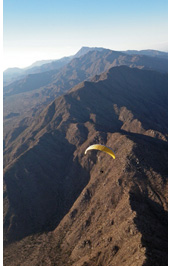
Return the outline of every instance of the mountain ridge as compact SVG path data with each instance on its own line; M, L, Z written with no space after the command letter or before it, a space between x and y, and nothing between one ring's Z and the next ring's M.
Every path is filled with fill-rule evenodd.
M139 69L133 69L133 73L142 74L138 77L144 82L139 86L139 93L141 96L141 87L145 86L150 98L145 108L145 102L143 98L143 93L139 101L139 106L147 112L151 109L151 114L155 118L153 122L152 129L147 133L165 140L167 139L167 126L165 126L166 122L165 119L161 125L157 122L162 120L162 116L167 117L167 112L159 106L164 106L164 108L167 108L167 91L164 92L160 91L160 86L167 88L167 75L163 74L159 75L156 71L151 72L143 70L139 72ZM130 90L132 90L130 83L132 70L125 66L113 68L102 74L93 78L92 81L85 81L79 84L73 88L67 93L62 97L58 98L45 108L45 109L39 117L33 124L32 128L35 127L34 131L37 131L36 127L38 126L43 129L45 127L43 125L39 126L40 124L40 117L42 117L42 121L46 124L48 120L53 122L53 118L57 115L55 110L57 105L64 106L60 109L65 111L62 113L58 112L58 121L60 121L56 123L60 125L62 118L67 112L67 110L71 111L71 106L77 106L77 104L70 103L68 109L63 109L67 101L69 102L69 96L72 92L74 96L77 92L81 93L83 87L88 87L89 93L91 93L90 88L92 83L94 87L94 85L99 82L103 82L103 80L109 80L110 82L110 77L112 77L112 72L116 73L115 74L115 80L114 82L117 86L121 80L123 75L125 75L124 80L124 86ZM135 131L139 130L139 133L144 133L150 127L151 119L148 123L148 118L144 119L145 124L140 123L137 121L142 120L140 111L140 115L134 118L131 113L131 111L129 115L127 108L122 107L122 102L120 106L118 104L114 106L115 114L119 116L120 122L119 127L122 122L125 123L122 128L129 131L129 127L135 128ZM159 80L154 84L153 90L157 91L155 97L153 92L149 92L147 78L148 77L147 72L151 78L155 80L155 79ZM87 106L89 99L90 95L88 95L86 90L84 94L84 102L86 98ZM134 116L135 116L136 109L132 103L129 107L129 110L133 110ZM89 119L86 116L87 110L82 114L82 118ZM131 100L127 94L127 90L124 96L126 100L127 97L131 103ZM139 83L138 79L134 82L134 86ZM158 102L158 107L153 104L154 101ZM25 139L22 133L20 139ZM28 128L26 131L26 135L28 135ZM9 151L6 151L5 150L4 158L6 157L5 153ZM129 119L129 122L127 126L127 119ZM46 115L46 110L49 110L47 114ZM9 145L9 150L12 148ZM163 76L165 80L163 83ZM105 99L106 97L104 94L103 96ZM129 123L133 120L132 124ZM122 93L119 90L118 93ZM153 108L150 108L152 104ZM103 118L103 113L101 113L101 114ZM16 143L19 141L16 139ZM76 96L79 98L81 96ZM159 92L157 89L158 86Z
M67 56L69 57L66 56L59 59L44 60L38 61L27 67L23 68L19 68L15 67L16 68L10 68L6 69L3 73L3 77L4 85L9 85L7 84L16 80L14 79L21 79L27 75L33 74L40 73L56 69L56 70L62 67L68 63L73 59L81 56L85 54L89 51L98 50L100 51L101 50L105 48L89 47L82 47L75 55Z
M166 104L167 84L163 83L164 90L162 90L160 96L154 97L154 92L161 88L161 82L156 82L154 87L150 85L151 91L148 83L142 83L143 93L140 84L148 74L144 70L132 69L125 66L111 69L95 82L84 82L74 88L69 92L57 99L46 108L32 126L24 131L16 142L17 147L13 146L11 156L11 163L5 169L4 179L7 186L7 191L5 195L10 195L10 201L15 198L16 203L9 208L5 217L5 224L10 223L8 219L9 215L13 213L19 227L13 231L13 220L9 228L5 226L5 234L11 236L9 240L24 235L24 229L27 234L35 233L51 221L53 227L69 209L76 199L73 195L79 195L83 188L87 183L89 179L88 169L92 167L87 165L86 159L83 155L82 151L98 136L96 142L99 138L103 144L108 139L107 143L115 150L115 148L109 139L115 134L125 134L130 138L136 134L145 136L140 138L141 142L145 138L152 142L155 137L162 148L168 146L164 136L167 135L167 109ZM46 182L47 192L49 188L51 190L51 184L59 193L52 193L54 198L59 197L57 202L61 202L60 197L64 196L63 200L66 207L62 209L57 205L54 209L46 202L48 199L42 195L44 189L38 192L34 183L39 181L39 174L43 183ZM148 123L146 121L146 115L140 119L137 115L142 112L141 107L147 114L151 113L152 117ZM153 96L153 113L148 109L150 105L143 109ZM27 215L26 209L32 212L32 219L28 218L23 220L20 216ZM157 72L148 71L150 81L154 73L157 80L161 80ZM123 92L127 95L129 90L130 96L135 94L134 89L136 83L136 94L139 98L126 97L125 99ZM152 126L151 122L155 114L155 110L159 111L160 115ZM56 211L58 207L59 217L53 226L53 217ZM81 183L77 183L73 178L76 172L78 176L78 168ZM19 184L14 175L18 176L23 188L22 194L18 186ZM130 79L131 86L125 87L127 74ZM121 84L117 84L116 79L120 80L119 73L124 77ZM22 197L25 197L25 212L22 206ZM146 104L141 104L140 99L144 98L146 94ZM44 209L44 205L49 206L44 214L40 211ZM26 202L33 192L33 200ZM66 170L65 163L64 158L68 161L68 166ZM161 74L162 79L167 81L165 75ZM123 106L124 102L128 102L125 109ZM160 135L154 135L155 131L160 132ZM57 178L54 179L54 170L57 174ZM36 209L39 205L39 216ZM158 123L162 118L163 124ZM63 191L61 195L61 185L62 184ZM66 196L70 195L69 202ZM138 104L138 109L133 106ZM134 79L132 79L130 73L132 73ZM16 205L19 199L20 205ZM65 178L69 175L71 179ZM96 101L99 105L94 105ZM138 77L137 81L134 77ZM111 93L114 89L115 93ZM52 153L54 157L52 161ZM28 192L28 185L30 188ZM35 222L37 219L37 226Z
M103 51L90 51L86 54L74 59L61 69L53 71L53 82L31 91L35 83L25 92L5 97L11 100L10 113L4 113L6 120L14 128L5 135L4 164L4 265L23 266L33 265L84 266L104 266L108 265L133 266L140 266L167 265L167 207L168 197L167 192L168 142L168 74L153 70L152 63L160 62L159 66L163 69L162 61L167 70L167 60L152 59L148 56L136 55L131 56L107 50ZM105 144L113 149L116 156L115 160L103 152L93 151L84 154L87 147L95 143ZM143 63L147 58L150 70L143 67ZM116 65L127 61L127 65ZM17 104L18 99L18 110L12 107ZM27 101L33 102L28 108Z
M148 49L144 50L130 50L124 51L124 53L133 54L139 54L155 57L155 56L158 57L167 59L168 57L168 53L166 52L155 50L151 49Z
M145 57L135 55L131 56L123 53L112 51L104 48L102 51L91 50L86 54L72 60L65 66L57 70L36 74L31 74L24 79L13 83L14 84L4 88L4 144L6 148L24 129L30 125L35 116L39 114L46 105L77 84L85 80L90 80L95 75L99 74L113 66L121 65L125 64L134 67L144 68L144 61L141 60L147 60L147 66L152 67L152 59L155 67L167 70L167 60ZM159 59L158 64L155 62ZM165 62L164 65L160 62Z
M87 47L85 51L87 51L89 52L84 52L84 48L84 46L82 51L82 49L72 58L75 60L79 60L80 57L84 56L89 53L89 54L95 52L102 52L104 55L105 53L108 54L109 52L109 56L111 55L114 57L110 59L112 64L112 60L115 59L115 54L116 56L116 58L120 56L124 56L125 53L124 52L114 51L108 49L100 48L90 48L87 50ZM128 61L129 59L131 63L131 59L133 64L136 63L136 59L141 60L142 57L143 58L148 59L148 56L140 55L139 58L137 58L134 56L132 59L129 54ZM154 66L153 69L156 70L160 70L157 68L156 67L158 66ZM168 72L167 71L167 64L164 71ZM146 67L145 65L146 68L150 67L151 69L150 65L148 66L149 62ZM71 61L71 65L74 65L74 60L73 63ZM139 66L140 68L144 68L144 66ZM136 67L134 65L132 64L132 67ZM155 61L153 62L157 63L157 61ZM127 63L122 63L125 64L129 64ZM113 65L111 64L111 66L115 66ZM104 70L102 72L106 70L104 68ZM62 59L59 60L63 60L63 57ZM92 77L94 74L93 72L93 74ZM78 53L78 57L77 55ZM160 68L160 66L158 67ZM109 66L108 68L110 68Z

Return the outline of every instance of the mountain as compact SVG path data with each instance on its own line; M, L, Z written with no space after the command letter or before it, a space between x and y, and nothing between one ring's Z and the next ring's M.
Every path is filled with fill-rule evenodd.
M11 84L11 83L21 79L24 79L27 75L41 73L47 71L54 70L54 69L56 70L62 67L68 63L71 59L70 57L65 57L58 60L44 60L33 63L31 66L23 69L17 68L10 68L4 71L3 76L3 80L4 86L7 86Z
M38 61L27 67L22 69L20 68L10 68L4 71L3 76L3 80L4 86L6 86L15 81L24 78L28 75L33 74L45 72L45 71L56 70L62 67L68 63L74 58L80 57L90 51L99 50L97 51L101 51L105 48L101 48L91 47L92 48L86 47L82 47L76 54L68 57L64 57L60 59L56 60L55 59L51 60L44 60Z
M137 55L144 55L148 56L161 58L166 59L168 59L168 53L166 52L164 52L156 50L146 49L148 50L139 50L141 51L134 50L130 50L124 51L124 53L132 55L134 54Z
M60 59L56 60L44 60L38 61L34 63L30 66L22 69L20 68L10 68L4 71L3 76L3 80L4 86L6 86L15 81L23 78L27 75L31 74L40 73L51 70L58 69L62 67L68 63L73 59L82 56L91 51L101 51L105 50L104 48L96 47L82 47L76 54L68 57L64 57ZM168 59L168 53L155 50L149 50L151 49L147 50L141 50L139 51L135 50L131 50L123 51L123 53L131 55L143 55L160 58L163 59Z
M93 75L98 74L108 69L113 66L127 65L131 67L137 67L143 69L151 69L167 73L168 67L167 60L157 58L153 57L153 58L142 55L125 55L124 53L112 51L107 49L97 50L93 50L93 47L89 52L80 57L76 57L68 64L64 68L60 69L60 74L54 72L59 68L54 68L52 72L50 68L47 73L44 72L39 74L44 75L49 74L51 81L47 80L46 85L50 83L55 83L62 77L60 76L69 75L69 79L75 79L73 71L77 71L76 72L75 76L79 74L84 75L84 78L88 78ZM37 84L35 88L31 89L29 83L27 86L27 78L15 82L4 88L4 95L7 96L20 93L31 90L40 88L42 85ZM28 83L32 77L34 78L36 74L34 75L29 75L28 78ZM60 62L65 60L61 58ZM53 61L50 65L55 64ZM41 76L37 78L40 79L43 77ZM79 69L81 73L77 73ZM86 51L83 49L84 53ZM90 70L92 72L90 75ZM82 50L79 52L82 53ZM42 66L46 67L45 65ZM43 69L46 70L46 68Z
M45 64L52 63L50 62L57 61L55 59L51 60L53 59L49 60L40 60L35 62L29 66L25 68L25 70L28 69L35 67L37 67L41 66Z
M91 51L101 51L105 50L105 48L95 47L88 47L84 46L72 57L75 58L82 56Z
M95 75L107 70L113 66L127 65L131 67L136 67L144 69L153 69L164 72L167 72L168 62L166 59L154 58L141 55L125 55L124 53L103 49L102 51L96 50L90 51L82 56L73 59L63 67L58 69L35 74L31 74L20 80L14 82L9 85L4 87L4 128L5 146L13 140L13 136L19 135L12 132L17 128L21 128L21 123L23 128L29 125L26 122L36 115L40 110L57 97L64 93L72 87L85 80L88 80ZM18 115L13 117L13 113ZM17 129L17 133L21 131Z
M111 68L102 74L96 76L89 81L85 81L77 85L65 94L51 102L13 142L5 156L4 185L4 265L50 265L66 266L75 265L93 266L102 265L133 265L167 265L167 101L168 75L163 73L124 66ZM85 149L92 143L102 143L112 148L116 155L115 161L106 153L93 151L84 156Z

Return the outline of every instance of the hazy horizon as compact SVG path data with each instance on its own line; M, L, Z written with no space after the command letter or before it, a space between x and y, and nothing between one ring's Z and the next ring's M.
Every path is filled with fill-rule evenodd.
M42 0L24 2L20 0L14 3L9 0L3 2L3 70L13 67L25 68L37 61L44 60L59 59L65 56L70 56L76 53L82 46L95 47L102 47L117 51L132 50L143 50L150 49L168 52L168 1L164 0L153 1L155 0L139 2L134 0L128 1L124 0L120 1L112 0L101 1L93 0L81 1L75 0L53 1Z
M82 47L85 47L86 46L83 46L81 47L80 48L80 49L79 49L74 53L66 55L65 54L62 56L58 58L45 58L47 59L43 58L37 59L37 60L32 62L29 64L25 65L21 67L19 66L15 66L15 65L10 67L4 68L3 71L8 70L6 69L18 68L23 69L29 67L30 67L34 64L40 61L53 60L58 60L64 57L74 56L72 55L76 54ZM168 53L168 49L166 50L162 49L164 50L154 49L140 49L142 50L134 49L126 49L129 50L135 50L139 51L144 50L154 50L162 52ZM108 48L104 47L99 47L101 48L113 50L113 49ZM114 50L117 51L127 51L125 50ZM98 48L97 45L96 47ZM91 46L90 48L92 48Z

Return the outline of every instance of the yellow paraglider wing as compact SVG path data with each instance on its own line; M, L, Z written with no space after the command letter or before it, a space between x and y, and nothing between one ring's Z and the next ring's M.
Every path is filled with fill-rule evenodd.
M104 151L105 152L112 156L113 159L115 159L115 155L112 149L104 145L100 144L95 144L90 146L86 149L85 153L86 155L87 151L95 149L96 150Z

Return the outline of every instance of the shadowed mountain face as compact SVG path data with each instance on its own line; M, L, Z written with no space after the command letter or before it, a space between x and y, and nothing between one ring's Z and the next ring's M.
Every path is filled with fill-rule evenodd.
M30 261L34 265L97 265L129 265L133 266L142 265L166 265L167 261L167 75L153 71L143 70L123 66L113 68L89 81L81 83L48 105L32 123L9 146L4 157L5 164L4 177L4 239L5 243L4 254L5 265L29 265ZM102 152L92 151L84 155L85 148L94 143L105 144L115 150L116 160Z
M24 78L12 83L9 85L4 87L4 142L6 147L10 141L11 142L29 125L30 125L34 117L42 111L45 106L57 97L61 95L80 82L91 79L95 75L106 71L113 66L128 65L126 66L148 69L152 69L164 72L167 72L167 59L152 57L141 55L128 55L123 53L100 48L87 48L85 47L78 52L73 59L67 65L64 59L60 61L61 65L64 61L66 65L60 68L58 60L58 69L53 69L53 63L55 66L55 62L44 65L40 68L47 67L50 71L29 75ZM12 113L17 113L18 115L14 117Z
M153 57L153 58L143 55L137 55L139 54L131 55L126 55L125 53L113 51L106 49L102 49L98 48L101 50L93 50L86 53L84 49L68 64L59 72L61 73L55 72L57 68L50 72L51 68L49 65L48 73L44 73L44 70L40 77L39 74L31 75L27 78L16 82L9 85L4 88L4 96L8 96L17 94L37 89L43 86L52 83L54 86L57 81L62 85L63 83L63 79L71 80L73 81L78 77L77 83L95 75L103 72L113 66L126 65L128 66L155 70L165 72L167 73L167 60L162 58ZM33 79L40 80L40 84L36 83ZM34 86L29 83L33 80ZM41 83L43 75L45 80ZM50 63L54 65L54 62Z

